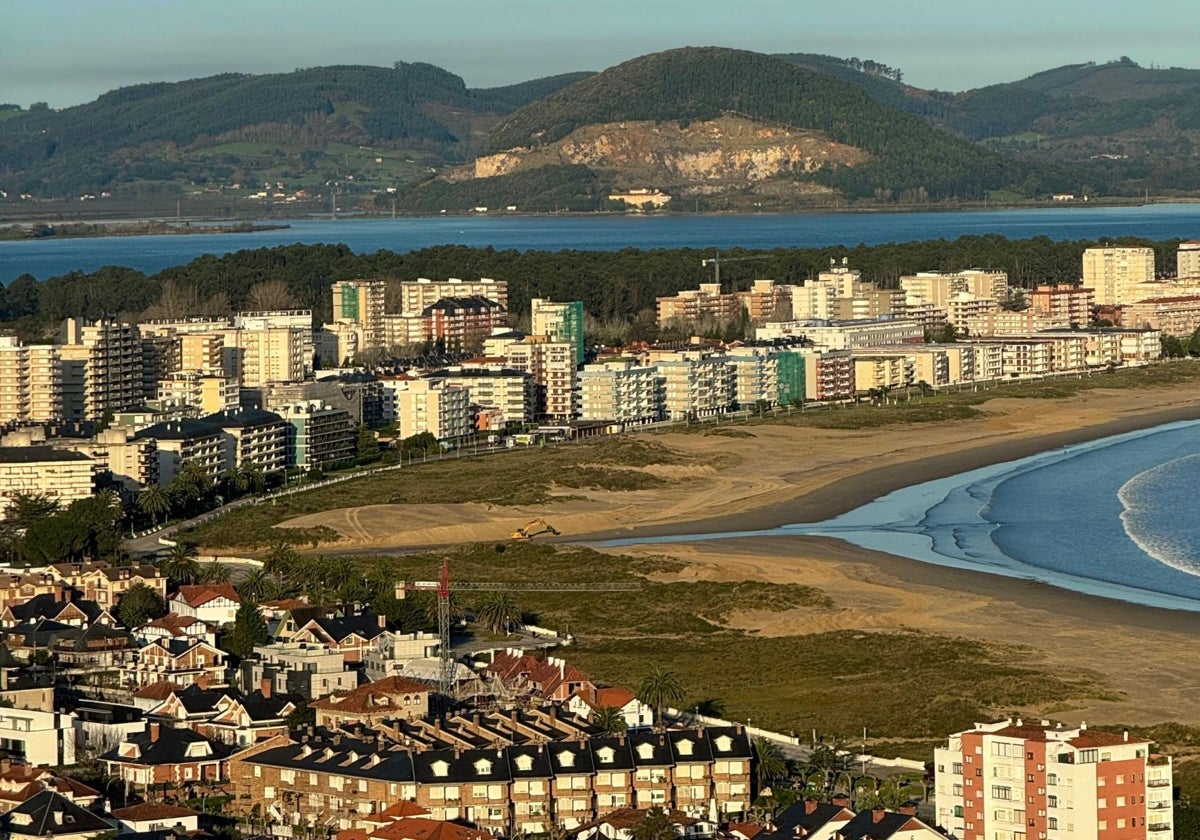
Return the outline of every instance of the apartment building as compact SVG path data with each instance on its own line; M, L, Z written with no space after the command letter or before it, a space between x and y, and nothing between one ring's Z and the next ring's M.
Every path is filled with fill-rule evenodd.
M1086 727L1068 728L1042 720L1039 724L1011 719L990 723L977 723L973 729L950 735L946 746L935 750L935 799L938 823L963 840L990 840L996 836L1065 840L1069 838L1172 838L1172 759L1154 754L1152 743L1123 733L1099 732Z
M1092 321L1092 311L1095 304L1095 293L1093 289L1084 286L1066 285L1042 285L1025 294L1031 311L1072 326L1084 326Z
M584 366L579 375L581 418L585 420L609 420L628 425L636 425L661 421L665 416L665 398L663 381L655 367L642 364L635 358L610 358Z
M205 416L204 420L221 430L225 439L226 457L230 469L237 469L247 464L254 464L266 475L285 471L288 464L288 440L291 427L279 414L258 409L237 408Z
M398 722L393 729L312 732L298 737L280 736L230 758L230 786L246 800L274 802L275 818L286 825L306 825L324 819L342 830L358 827L400 800L414 802L436 819L469 821L480 828L509 837L516 829L541 834L555 824L573 828L613 810L633 805L681 810L696 815L745 813L749 809L753 782L751 772L752 747L742 727L716 727L614 736L568 734L589 731L546 714L513 712L452 719L433 732L435 725Z
M89 324L79 318L65 320L60 338L62 342L58 349L61 360L63 411L65 419L72 421L100 421L106 413L135 407L143 403L143 373L141 359L141 341L138 326L104 318Z
M275 407L275 412L291 426L288 439L290 465L304 469L321 468L328 465L349 462L356 456L356 425L346 411L334 408L318 400L312 400Z
M991 298L979 297L967 292L962 292L952 296L946 301L947 321L958 330L965 324L999 310L999 304Z
M761 348L750 347L727 351L725 355L725 363L732 371L734 404L741 408L751 408L761 403L774 406L784 402L780 397L780 356Z
M734 369L728 365L723 357L702 349L700 350L664 351L652 352L651 361L662 383L663 407L667 418L673 420L694 419L722 414L732 409L735 398Z
M84 454L93 459L98 473L107 473L129 495L135 494L149 485L159 483L157 443L154 439L137 438L133 430L127 427L115 426L101 432L89 439L78 440L65 438L53 441L56 448L70 449Z
M791 318L777 319L780 324L790 321L801 322L815 320L827 321L835 319L837 312L837 288L834 283L809 279L801 286L791 286Z
M301 642L255 646L253 657L243 660L239 666L243 685L262 686L264 682L270 684L274 693L298 696L311 700L338 692L348 692L358 686L358 672L346 669L343 653Z
M776 284L774 280L760 279L754 280L749 290L737 292L736 296L752 322L757 323L765 323L769 321L789 320L793 318L793 291L798 287Z
M875 288L871 283L868 288L858 290L851 296L837 298L834 302L834 321L878 319L896 314L903 315L907 306L903 290Z
M854 372L854 386L856 393L865 394L875 391L885 391L905 388L914 383L913 364L906 355L894 354L879 354L866 351L858 351L853 354Z
M1125 326L1155 329L1166 335L1181 337L1189 336L1200 327L1200 296L1171 297L1153 298L1123 305L1120 309L1120 323Z
M415 281L405 281L397 284L399 292L401 314L417 314L444 298L478 296L495 302L507 312L508 306L508 289L506 281L499 281L489 278L482 278L477 281L466 281L456 278L450 278L444 281L436 281L426 278L419 278Z
M583 364L585 351L584 338L584 310L582 301L558 302L535 298L531 302L532 323L531 334L536 335L549 336L553 341L571 344L574 348L576 367Z
M190 408L198 414L209 414L234 409L239 405L239 387L237 378L220 375L207 375L194 371L173 373L156 382L156 399L164 404Z
M260 330L279 329L299 330L301 334L301 351L306 375L313 371L314 345L313 314L311 310L272 310L240 312L235 315L233 322L234 328L256 331Z
M197 419L184 419L159 423L142 429L133 434L135 440L155 440L156 466L159 484L168 484L186 463L197 463L213 481L217 480L222 472L230 466L221 428L210 423Z
M880 319L863 321L850 321L834 323L809 323L798 321L767 324L756 329L756 338L760 341L770 341L789 338L806 338L815 345L834 350L855 349L906 343L923 343L924 331L916 321L905 319Z
M352 360L367 347L365 332L361 327L353 324L342 324L335 323L325 325L323 329L314 334L314 355L324 367L339 366ZM384 327L386 339L389 346L402 346L409 343L406 339L398 342L392 335L389 319L385 317Z
M58 502L62 509L75 501L90 497L94 491L95 461L83 453L44 446L0 446L0 516L7 512L13 497L19 494L44 496Z
M854 364L851 350L836 350L813 348L804 348L800 352L804 360L805 399L814 401L825 402L853 399L854 394Z
M970 372L972 365L963 365L963 359L973 356L969 350L958 345L936 344L873 348L852 351L855 361L856 389L860 393L873 387L883 387L878 381L864 389L863 384L873 377L866 377L867 368L862 369L865 378L859 379L859 363L861 359L892 357L904 359L906 384L924 383L935 388L964 381L964 367Z
M536 411L535 384L530 374L523 371L501 368L480 368L463 365L450 367L429 375L429 377L443 379L447 385L467 389L471 404L477 408L499 412L498 421L501 427L507 424L525 424L533 421Z
M375 279L336 281L332 286L333 308L333 322L360 327L363 331L366 348L384 347L386 339L384 320L386 305L386 281Z
M1043 338L1051 338L1062 335L1078 337L1086 343L1086 365L1092 367L1131 365L1135 366L1147 364L1161 359L1161 331L1128 327L1113 328L1099 328L1077 331L1046 331L1038 335Z
M1139 298L1133 289L1137 284L1152 283L1156 277L1154 250L1147 247L1095 247L1084 250L1082 262L1082 285L1094 289L1096 305L1116 305L1135 301Z
M509 333L492 336L484 342L485 354L489 357L503 357L502 367L521 371L531 375L535 385L536 412L539 419L545 418L561 421L568 421L578 415L579 395L576 374L575 345L567 342L555 341L547 336L529 336L519 339L518 334Z
M1006 300L1008 295L1008 277L1006 272L980 269L971 269L957 272L930 271L900 277L900 286L909 301L927 303L939 308L946 308L949 300L960 294L968 294L975 297L993 300L999 304Z
M474 431L474 423L471 410L471 395L468 389L451 385L441 379L403 379L384 382L385 388L394 392L397 422L401 439L424 433L432 434L440 441L454 441L470 436Z
M1033 334L1048 329L1060 328L1070 326L1065 316L1053 316L1031 308L1019 312L1000 310L992 310L979 315L968 317L960 324L956 324L960 332L970 336L1016 336Z
M1181 242L1177 249L1177 269L1176 276L1180 279L1188 278L1195 279L1200 279L1200 240L1187 240Z
M698 289L681 291L671 297L660 297L656 299L657 315L657 322L660 328L670 325L690 325L701 321L726 322L736 321L741 317L743 304L737 295L732 293L722 293L720 283L701 283Z
M46 423L63 419L62 368L58 348L51 345L24 345L14 336L0 336L0 425L17 425Z
M273 383L281 383L301 381L306 377L305 354L306 331L302 328L284 327L270 327L263 329L233 329L224 333L224 345L231 360L230 367L242 388L257 388Z
M902 317L907 320L915 321L920 327L924 333L936 332L944 328L948 321L947 313L945 309L934 304L921 301L913 301L909 299L904 306Z

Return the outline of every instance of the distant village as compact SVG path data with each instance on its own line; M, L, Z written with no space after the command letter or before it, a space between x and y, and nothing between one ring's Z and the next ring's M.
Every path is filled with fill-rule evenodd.
M863 786L871 757L671 706L682 697L668 670L629 686L606 685L571 664L566 634L511 622L512 637L455 651L442 608L437 633L414 631L358 602L325 604L306 597L267 598L234 576L202 575L182 545L170 558L134 558L124 566L97 559L7 557L0 579L0 834L67 840L267 837L357 840L472 840L537 835L553 840L761 840L1161 838L1173 837L1173 762L1146 739L1049 721L991 720L946 736L930 762L890 767L915 774L921 796L889 798ZM1019 291L998 271L921 272L881 289L842 259L800 285L757 279L747 290L726 291L713 259L714 281L657 300L658 322L689 338L613 349L588 345L582 302L533 299L528 332L514 330L504 280L334 281L332 317L304 309L126 323L68 319L56 344L28 344L0 335L0 507L10 531L23 532L34 514L100 498L153 534L179 509L165 490L193 482L253 497L270 488L368 462L394 466L478 443L500 447L704 421L744 409L796 409L866 400L885 405L897 395L1149 365L1162 359L1165 338L1188 339L1200 326L1200 242L1184 242L1174 277L1157 277L1150 248L1088 248L1078 278ZM445 607L450 583L426 586Z

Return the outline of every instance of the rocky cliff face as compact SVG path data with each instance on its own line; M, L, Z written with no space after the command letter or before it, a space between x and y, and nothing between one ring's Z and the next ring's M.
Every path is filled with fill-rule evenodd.
M618 185L625 187L655 187L682 195L740 189L785 176L802 176L829 166L855 166L869 157L859 149L835 142L819 132L795 130L728 115L714 120L688 123L664 122L623 122L584 126L552 145L534 148L516 148L475 160L473 177L486 178L554 164L580 164L611 174Z

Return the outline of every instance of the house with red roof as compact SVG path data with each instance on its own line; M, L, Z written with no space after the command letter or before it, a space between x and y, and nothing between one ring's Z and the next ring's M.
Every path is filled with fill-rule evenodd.
M429 702L432 689L430 685L399 676L394 676L363 685L347 693L333 694L308 704L315 712L317 725L334 728L348 723L359 723L367 725L400 719L413 720L424 718L429 712Z
M214 645L216 644L216 629L197 618L175 612L169 612L160 618L156 619L133 631L134 638L142 646L160 639L197 638Z
M195 637L182 637L156 640L137 649L122 651L122 678L127 686L144 687L164 680L182 688L195 683L205 687L225 685L226 680L226 653L213 645Z
M231 584L226 583L181 586L168 603L171 612L184 616L198 619L206 623L220 626L234 621L237 610L241 604L241 598Z
M558 657L551 657L541 660L518 649L509 648L495 653L492 661L487 667L487 672L498 678L513 691L528 692L549 701L566 702L576 693L594 694L596 687L588 675Z
M113 810L112 815L118 823L118 829L121 834L137 833L138 834L163 831L174 832L179 834L200 831L199 822L200 812L188 808L158 803L147 802Z
M609 708L616 709L624 718L627 729L632 730L653 726L653 708L642 702L630 691L622 687L596 688L589 692L585 690L578 691L570 697L566 703L567 710L589 721L593 718L600 709Z

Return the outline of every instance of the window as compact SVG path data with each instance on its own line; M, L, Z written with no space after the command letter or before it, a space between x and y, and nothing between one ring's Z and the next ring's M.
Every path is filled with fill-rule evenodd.
M1078 755L1079 763L1094 763L1098 761L1099 757L1099 753L1097 749L1083 749L1085 750L1080 750Z
M1117 775L1115 778L1115 783L1119 785L1124 784L1125 780L1125 775Z
M1048 829L1053 830L1057 830L1058 826L1057 818L1053 817L1048 817Z
M1012 792L1011 788L1002 786L992 786L991 793L992 798L1003 800L1012 800Z
M1108 807L1107 800L1106 798L1099 798L1097 801L1097 809L1104 809Z
M953 816L961 818L963 815L963 806L959 806L955 805L953 809Z
M1116 825L1117 829L1122 829L1126 828L1126 818L1117 818Z
M1058 797L1055 795L1051 795L1047 797L1047 803L1048 807L1053 808L1058 807Z
M1118 796L1116 799L1116 807L1124 807L1126 804L1126 797L1122 796Z

